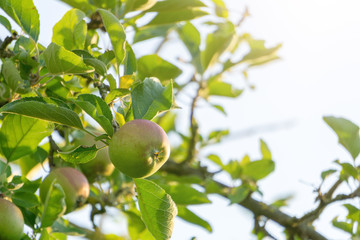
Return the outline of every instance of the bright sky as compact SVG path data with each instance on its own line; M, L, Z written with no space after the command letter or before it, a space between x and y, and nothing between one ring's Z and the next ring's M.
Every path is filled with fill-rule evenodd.
M360 2L356 0L305 0L301 1L287 0L226 0L236 20L244 10L244 6L248 6L251 16L244 23L243 30L250 33L256 38L268 40L269 44L284 43L279 53L283 60L249 71L249 79L256 87L255 91L247 90L237 101L224 101L228 114L227 118L206 108L197 113L202 120L200 125L203 131L228 127L237 132L260 126L290 122L287 127L273 131L263 131L250 136L239 138L234 137L210 150L221 155L224 160L239 159L247 152L255 160L259 155L259 138L264 139L272 151L276 166L276 171L260 184L264 194L264 200L269 202L292 193L296 196L290 203L290 207L285 209L287 213L300 215L314 207L315 196L312 192L313 186L319 185L321 171L334 167L332 161L338 158L344 161L351 161L350 157L337 143L337 139L332 131L322 120L322 116L327 115L343 116L360 125L359 96L360 82L360 29ZM194 235L198 240L239 239L256 239L249 234L253 223L251 214L237 205L229 206L229 202L212 196L213 204L190 208L210 222L214 231L211 235L200 228L188 224L177 219L172 240L190 239ZM41 17L40 42L46 45L51 41L52 27L68 9L55 0L34 0ZM345 211L335 207L324 213L317 225L319 231L332 239L345 239L345 235L331 227L329 220ZM274 225L275 236L281 236L281 229ZM117 233L122 220L118 220L117 227L111 230ZM243 81L240 73L231 77ZM4 36L4 31L0 28L0 35ZM209 117L214 120L208 121Z

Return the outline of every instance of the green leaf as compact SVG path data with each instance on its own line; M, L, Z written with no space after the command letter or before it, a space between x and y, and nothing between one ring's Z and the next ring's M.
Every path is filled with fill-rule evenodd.
M222 18L227 18L228 16L228 9L227 9L225 4L223 0L212 0L215 4L215 11L216 15Z
M97 149L95 143L94 145L90 147L80 146L70 152L59 152L60 157L67 162L69 162L75 164L81 164L86 163L95 158L99 149Z
M91 94L80 94L75 102L79 107L80 107L95 120L99 123L102 128L111 136L113 135L113 130L112 123L113 117L108 105L107 105L105 101L99 97Z
M65 84L62 83L63 79L59 77L56 77L46 84L46 88L45 92L48 97L52 97L61 99L65 101L67 99L72 96L70 89L69 89L63 85Z
M174 11L170 11L160 12L147 24L148 26L153 25L159 25L176 23L178 22L192 20L199 17L203 16L208 15L208 12L202 10L191 8L189 9L180 10ZM175 2L177 1L172 1Z
M174 79L182 73L182 72L179 68L155 54L151 55L146 55L138 59L138 70L139 78L144 79L142 78L149 77L155 77L159 79L161 81L165 80Z
M250 52L243 57L242 62L246 62L252 64L257 64L257 62L267 62L267 58L272 60L274 56L276 56L277 51L281 48L281 44L276 45L275 47L269 48L265 47L265 41L263 40L257 40L253 39L250 35L246 34L244 37L247 41L249 45L250 49Z
M358 172L356 168L350 164L348 163L338 163L342 166L342 170L341 175L345 174L345 176L351 176L356 180L358 176Z
M65 3L66 3L74 8L77 8L81 10L87 14L88 15L89 15L95 12L97 8L97 7L93 6L95 5L90 4L88 0L60 0Z
M165 87L162 86L159 80L152 78L146 78L143 83L136 86L131 94L132 99L133 103L133 111L135 119L146 119L150 120L154 118L158 113L169 110L172 106L173 100L173 95L172 82Z
M123 62L125 55L126 35L123 27L117 18L110 12L102 9L98 10L100 14L106 30L109 35L118 66Z
M231 202L231 204L235 203L239 203L241 202L249 195L250 191L248 187L243 185L238 186L240 187L233 188L231 192L228 197Z
M235 35L235 29L234 25L230 22L229 21L227 22L218 24L218 28L215 32L210 34L207 36L205 49L202 51L201 56L202 68L203 66L204 71L209 67L210 67L216 63L219 59L219 58L223 52L224 53L229 46L233 39Z
M209 223L203 219L198 216L194 213L184 206L177 206L178 210L178 216L184 220L190 223L192 223L199 226L204 228L205 229L210 232L212 232L212 229Z
M106 64L101 61L95 58L84 58L83 60L85 64L89 65L93 67L94 67L96 73L101 74L99 75L105 76L105 75L107 71Z
M242 174L245 176L254 180L259 180L266 177L267 176L272 172L273 172L275 168L275 164L272 160L264 159L262 160L253 161L245 165L243 168Z
M48 47L43 53L45 64L47 68L50 73L55 75L70 74L80 74L93 72L94 70L93 68L86 65L83 61L83 59L74 53L65 49L64 47L60 46L55 43L51 43Z
M144 231L147 231L146 227L140 216L140 212L138 212L133 210L131 211L124 211L125 216L126 215L128 222L128 229L129 235L131 239L141 239L141 236Z
M129 43L127 41L126 43L126 54L124 62L124 75L131 75L137 71L137 60L135 55Z
M138 11L144 11L152 7L158 0L126 0L125 3L125 12Z
M135 43L149 39L156 37L165 37L171 30L175 25L176 24L169 24L165 25L161 25L149 26L145 25L145 26L139 28L136 33L134 37L134 43Z
M351 234L353 233L352 228L353 230L353 225L354 224L341 221L339 221L338 222L337 217L332 220L332 222L333 226L342 230L346 232Z
M84 20L85 14L81 11L77 9L71 9L63 16L61 20L54 25L53 30L52 42L64 47L68 50L79 49L83 49L85 43L87 31L87 26Z
M260 140L260 148L263 158L264 159L271 160L272 158L271 152L270 151L266 143L261 139Z
M59 218L52 224L51 229L52 232L62 233L66 233L68 235L85 235L86 233L84 230L80 229L69 222L69 221L62 218Z
M20 1L16 0L8 0L8 2L12 8L16 18L15 21L19 23L19 24L26 33L36 42L38 41L39 34L40 30L40 26L39 15L37 10L32 0L24 0Z
M360 220L360 209L354 206L355 205L347 204L342 205L348 210L348 212L347 219L348 219L359 222Z
M0 148L3 154L9 162L13 161L28 154L34 153L42 139L48 136L52 133L53 129L49 127L49 125L47 122L36 119L14 114L9 114L4 118L0 131Z
M66 209L65 197L65 193L61 186L54 180L51 184L48 191L44 205L44 208L42 212L41 221L41 226L42 228L51 226L56 220L57 219L65 213Z
M24 93L28 92L29 84L24 83L26 82L21 78L20 73L15 65L10 59L6 59L3 63L2 68L2 75L3 75L6 82L11 89L16 92L20 93Z
M0 112L7 113L11 113L18 114L30 117L49 121L81 129L83 128L81 121L78 115L73 111L67 107L65 103L64 103L59 100L55 100L50 98L32 97L24 98L19 100L11 102L7 104L0 108Z
M334 130L338 137L339 141L340 144L344 146L354 159L359 155L360 151L360 144L359 127L352 122L347 119L329 116L323 118L326 123Z
M15 191L11 198L14 204L15 204L18 206L24 207L26 208L30 208L38 206L40 203L38 196L33 193L21 191Z
M214 163L223 168L224 166L224 165L221 160L219 156L214 154L211 154L206 157Z
M147 228L157 240L166 240L171 238L174 223L174 219L177 214L177 209L175 204L169 195L160 187L154 183L148 180L142 179L133 179L136 185L136 189L138 196L140 210L142 218Z
M219 96L226 97L235 98L242 94L243 91L244 90L232 88L234 87L229 83L224 82L220 80L212 80L214 81L210 81L208 85L208 90L207 95L203 96L206 98L208 96Z
M170 0L166 0L164 1L160 1L156 3L153 7L148 10L148 12L164 12L171 11L169 12L180 10L184 10L193 8L206 7L206 5L202 2L199 0L188 0L176 1Z
M192 62L195 66L198 72L203 72L201 64L200 53L200 48L201 40L199 31L198 31L194 25L189 22L187 22L182 26L177 28L177 31L181 39L189 51L192 57Z
M321 177L323 181L326 177L327 177L336 172L338 171L334 169L328 169L330 170L323 171L321 174Z
M212 202L208 199L206 194L195 189L189 184L185 184L177 183L179 184L174 184L170 185L166 184L160 184L160 185L171 197L176 204L187 205L193 205L198 204L211 203Z
M11 34L12 29L11 25L7 18L3 17L5 16L0 15L0 24L2 24Z
M109 92L105 99L105 102L108 104L118 97L120 97L124 96L128 94L130 94L130 90L126 89L122 89L120 88L118 89L114 89Z

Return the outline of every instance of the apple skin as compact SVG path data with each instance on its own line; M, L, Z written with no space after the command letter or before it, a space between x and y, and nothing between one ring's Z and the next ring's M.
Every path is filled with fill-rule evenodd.
M0 239L3 240L16 240L20 239L23 233L24 225L24 220L23 215L19 208L16 205L9 201L2 198L0 198Z
M170 145L166 132L157 124L149 120L137 119L126 123L114 134L109 144L109 153L110 159L117 169L129 176L133 178L145 178L155 173L168 159L170 154Z
M115 168L115 167L110 160L108 151L107 147L105 147L97 152L97 154L95 158L88 162L83 164L80 164L79 166L81 170L90 182L92 182L96 181L99 176L110 176L113 172ZM93 137L88 134L83 137L83 138L79 140L79 144L82 145L87 146L91 146L96 143L96 146L99 148L103 147L105 144L99 141L95 142ZM96 135L100 135L100 133L98 134L95 133Z
M66 211L65 213L68 213L74 210L74 209L83 205L88 197L90 192L89 185L87 178L79 171L73 168L69 167L63 167L61 168L57 168L51 171L47 177L43 181L40 186L40 197L42 202L45 203L47 194L49 190L51 184L54 179L56 179L56 182L60 184L63 189L65 193Z

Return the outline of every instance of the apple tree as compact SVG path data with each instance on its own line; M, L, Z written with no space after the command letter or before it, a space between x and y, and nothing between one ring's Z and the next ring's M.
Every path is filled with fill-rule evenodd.
M266 223L272 220L284 228L284 239L327 239L327 235L317 231L313 224L333 202L343 202L349 214L331 220L329 224L346 232L354 239L360 235L359 208L351 200L359 197L359 169L355 161L360 151L359 127L346 119L328 116L323 119L338 135L340 144L351 154L352 161L335 161L334 167L321 173L322 182L333 181L327 189L321 184L317 190L316 206L302 216L290 216L282 210L288 199L281 199L269 203L258 200L263 193L258 184L274 171L275 165L270 149L264 141L260 141L262 159L252 159L247 155L238 161L223 159L215 152L204 157L201 153L220 143L230 132L225 129L215 129L208 134L203 134L197 114L199 103L226 115L225 107L215 102L217 98L235 99L251 88L239 89L233 81L227 78L228 72L237 72L246 78L248 70L278 59L277 52L281 45L267 46L263 40L256 39L240 29L248 14L246 10L237 22L232 22L223 0L181 0L61 0L71 9L53 26L51 43L46 46L39 41L40 27L39 13L32 0L1 0L0 6L4 14L0 16L0 23L8 32L7 36L0 36L0 55L1 61L0 86L0 239L64 239L73 235L94 239L171 239L175 216L201 227L206 231L212 232L210 222L190 210L189 206L211 204L208 195L216 195L228 199L229 203L248 209L253 213L253 233L259 239L274 238ZM128 236L104 234L95 216L107 213L110 209L115 209L127 219ZM68 213L77 214L77 209L88 206L92 228L84 228L65 218ZM217 179L219 173L228 175L234 182L232 187ZM209 171L208 164L217 165L218 171ZM353 187L346 191L339 187L346 184ZM183 49L182 55L175 57L177 48ZM136 54L146 48L147 54Z

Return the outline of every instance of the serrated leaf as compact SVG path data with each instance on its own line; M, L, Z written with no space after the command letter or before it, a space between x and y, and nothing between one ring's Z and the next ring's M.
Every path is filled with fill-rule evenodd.
M149 77L155 77L159 79L161 81L165 80L174 79L179 76L182 72L178 67L163 59L154 53L153 55L146 55L138 59L138 70L139 78L144 79L142 78Z
M80 94L75 102L75 103L100 124L100 125L106 132L108 134L111 136L113 135L113 131L112 122L113 117L108 105L107 105L105 101L99 97L92 94Z
M0 24L2 24L11 34L12 29L11 25L7 18L3 17L5 16L0 15Z
M88 66L84 63L82 58L74 53L65 49L64 47L60 46L55 43L51 43L43 53L44 58L46 67L50 73L55 75L70 74L80 74L93 72L94 70L93 68Z
M174 223L174 219L177 214L177 209L175 204L169 195L160 187L154 183L148 180L142 179L133 179L136 185L136 189L138 197L140 210L142 218L147 228L157 240L167 240L171 238Z
M188 222L199 226L204 228L205 229L210 232L212 232L212 229L209 223L203 219L201 218L184 206L177 206L178 208L178 216L184 220Z
M98 10L101 16L106 30L109 35L118 66L123 62L125 55L126 34L125 34L123 26L121 24L117 18L110 12L106 10L101 9L99 10Z
M359 127L355 124L347 119L329 116L323 118L326 123L334 130L338 137L339 141L340 144L344 146L354 159L359 155L360 151L360 144Z
M76 164L81 164L86 163L90 161L94 158L95 158L99 149L97 149L95 143L94 145L90 147L82 146L77 147L77 148L70 152L59 152L59 154L64 161Z
M54 101L54 99L37 97L29 97L27 98L23 98L19 100L9 103L0 108L0 112L7 113L12 113L53 122L81 129L83 128L81 121L79 117L75 112L65 106L67 105L58 100Z
M135 119L146 119L150 120L154 118L158 113L169 110L172 106L173 102L173 93L172 82L165 87L162 86L159 80L152 78L146 78L143 83L140 84L135 87L131 94L132 99L133 103L133 113Z
M85 14L81 11L77 9L72 9L65 13L61 20L54 25L53 30L52 42L64 47L68 50L77 49L83 49L85 43L87 30L87 26L84 20Z
M13 161L28 154L34 153L36 150L38 145L42 139L50 135L53 130L47 122L36 119L14 114L9 114L4 118L0 131L0 148L3 154L9 162Z
M57 219L65 213L66 209L65 197L65 193L60 184L56 183L55 179L51 184L48 191L44 205L44 208L42 212L41 219L41 226L42 228L51 226L56 220Z
M32 0L24 0L20 1L14 0L10 0L12 1L8 1L13 10L16 17L15 21L18 22L25 32L36 42L38 41L39 34L40 30L40 26L39 15L37 10Z
M246 177L250 178L254 180L259 180L266 177L267 176L272 172L273 172L275 168L275 164L272 160L264 159L265 160L261 160L253 161L245 165L243 168L242 174Z
M126 89L123 89L119 88L120 89L114 89L109 92L105 99L105 102L108 104L118 97L121 97L131 93L130 90Z

